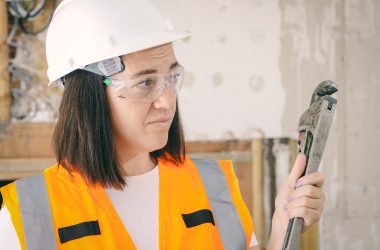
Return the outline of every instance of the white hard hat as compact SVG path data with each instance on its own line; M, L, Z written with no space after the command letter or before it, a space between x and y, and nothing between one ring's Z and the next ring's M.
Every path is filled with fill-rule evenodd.
M47 72L49 80L49 85L69 73L84 66L107 59L142 50L178 40L190 36L189 32L174 31L171 26L163 17L160 13L150 2L143 0L64 0L55 11L47 32L46 43L46 54L48 66Z

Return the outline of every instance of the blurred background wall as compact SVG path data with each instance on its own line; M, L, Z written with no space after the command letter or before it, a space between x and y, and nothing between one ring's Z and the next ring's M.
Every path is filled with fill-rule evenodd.
M258 138L297 138L296 130L300 114L309 106L311 95L316 85L327 78L341 85L337 95L338 105L321 169L325 174L326 207L320 226L320 249L380 249L378 233L380 229L380 173L377 157L380 153L380 65L380 0L214 0L210 1L192 0L152 0L176 28L191 31L193 36L178 45L178 56L186 71L185 83L179 95L180 106L188 141L196 142L213 141L234 141L238 143ZM61 89L47 89L46 66L44 59L44 31L32 36L18 30L13 38L6 43L2 37L2 54L7 44L11 67L8 68L12 91L11 124L20 123L55 122L59 105ZM50 15L48 9L43 15L27 25L30 29L42 27ZM247 194L252 183L243 184L252 172L238 172ZM9 12L7 17L1 20L7 20L8 34L12 34L13 18ZM3 160L7 157L6 144L0 142ZM3 142L7 140L6 131L8 126L2 125ZM8 63L3 57L0 66L5 69ZM199 151L200 144L192 144ZM0 107L4 111L6 104ZM9 165L3 171L9 171Z

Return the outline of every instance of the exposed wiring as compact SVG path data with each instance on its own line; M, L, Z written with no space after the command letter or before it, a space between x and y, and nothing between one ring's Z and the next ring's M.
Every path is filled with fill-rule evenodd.
M33 31L26 28L25 23L26 23L28 19L22 19L19 25L20 25L20 29L25 33L31 35L36 35L44 31L49 25L52 18L52 13L51 15L50 13L49 18L46 22L47 23L38 30L34 31Z
M9 28L9 33L6 39L8 46L15 48L15 53L9 53L16 58L10 58L8 67L9 81L11 85L11 97L12 101L11 108L11 115L13 120L24 122L31 122L34 118L38 119L38 112L45 109L53 114L55 119L58 113L53 104L54 96L53 99L39 94L36 88L41 78L46 76L36 69L31 65L27 64L25 60L31 56L33 52L26 43L29 39L25 40L25 36L21 37L23 33L30 35L36 35L44 31L48 26L51 21L56 4L56 0L45 0L17 1L8 0Z
M17 3L13 1L9 1L8 6L9 4L9 9L8 9L10 14L15 17L20 18L25 18L27 14L27 13L23 8L19 9Z
M19 18L28 19L32 18L36 16L45 8L46 4L46 0L40 0L34 7L29 10L24 9L24 8L21 3L21 1L9 1L9 11L13 16L17 16ZM28 1L31 2L35 2L33 1Z
M45 8L46 4L46 0L42 0L40 1L39 1L37 5L36 5L34 9L29 12L28 13L27 17L29 18L27 19L30 19L36 16Z
M21 89L11 89L12 99L14 103L12 103L11 114L12 112L12 117L20 121L24 122L28 122L33 119L36 115L38 111L38 105L37 100L26 91Z
M23 122L28 122L32 120L36 115L39 110L38 100L32 95L30 93L34 85L33 84L37 78L35 75L12 64L9 69L11 80L11 82L19 82L19 87L11 88L12 102L11 108L11 112L13 119Z
M18 25L19 20L16 16L14 19L14 21L11 30L6 40L7 44L12 47L19 48L26 52L28 56L30 54L29 50L23 45L21 44L23 43L18 43L17 41L13 41L14 36L15 37Z
M26 25L27 23L35 21L36 17L37 16L45 9L46 9L47 4L47 0L39 0L32 9L25 9L21 3L21 1L9 1L8 3L8 7L9 5L8 11L10 14L17 22L15 21L23 32L30 35L35 35L42 32L43 31L47 28L52 18L53 14L53 9L55 8L52 8L46 21L44 25L38 29L34 30L28 29ZM35 1L31 1L29 2L33 2Z

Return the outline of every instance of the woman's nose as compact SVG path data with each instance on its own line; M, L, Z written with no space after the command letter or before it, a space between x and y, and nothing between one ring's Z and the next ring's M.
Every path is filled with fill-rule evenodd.
M172 91L170 87L167 82L165 82L162 92L154 101L153 99L153 105L156 109L165 108L169 108L172 104L173 106L173 100L177 99L176 98L176 95L172 93Z

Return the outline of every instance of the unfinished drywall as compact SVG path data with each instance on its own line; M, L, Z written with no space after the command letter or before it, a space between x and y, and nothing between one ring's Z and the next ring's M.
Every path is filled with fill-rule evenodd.
M322 170L326 175L325 189L327 194L326 206L321 225L321 249L380 249L379 240L376 232L380 229L379 210L380 172L376 158L380 151L378 143L380 139L379 119L380 91L380 36L379 32L380 24L380 2L373 0L353 0L287 1L279 1L281 17L281 45L280 64L282 79L286 92L286 101L282 121L284 134L292 135L297 119L310 100L310 94L317 83L326 79L334 80L342 86L338 95L338 108L325 154Z
M208 1L192 0L173 1L165 0L155 0L154 3L162 10L164 14L177 28L191 31L192 37L184 42L179 56L187 71L184 86L179 95L180 107L184 121L186 138L190 140L214 140L240 138L251 138L260 136L277 137L282 134L281 121L285 95L284 88L280 80L280 73L278 65L278 57L280 50L279 30L280 26L280 17L277 1L249 0L232 1L228 0Z

